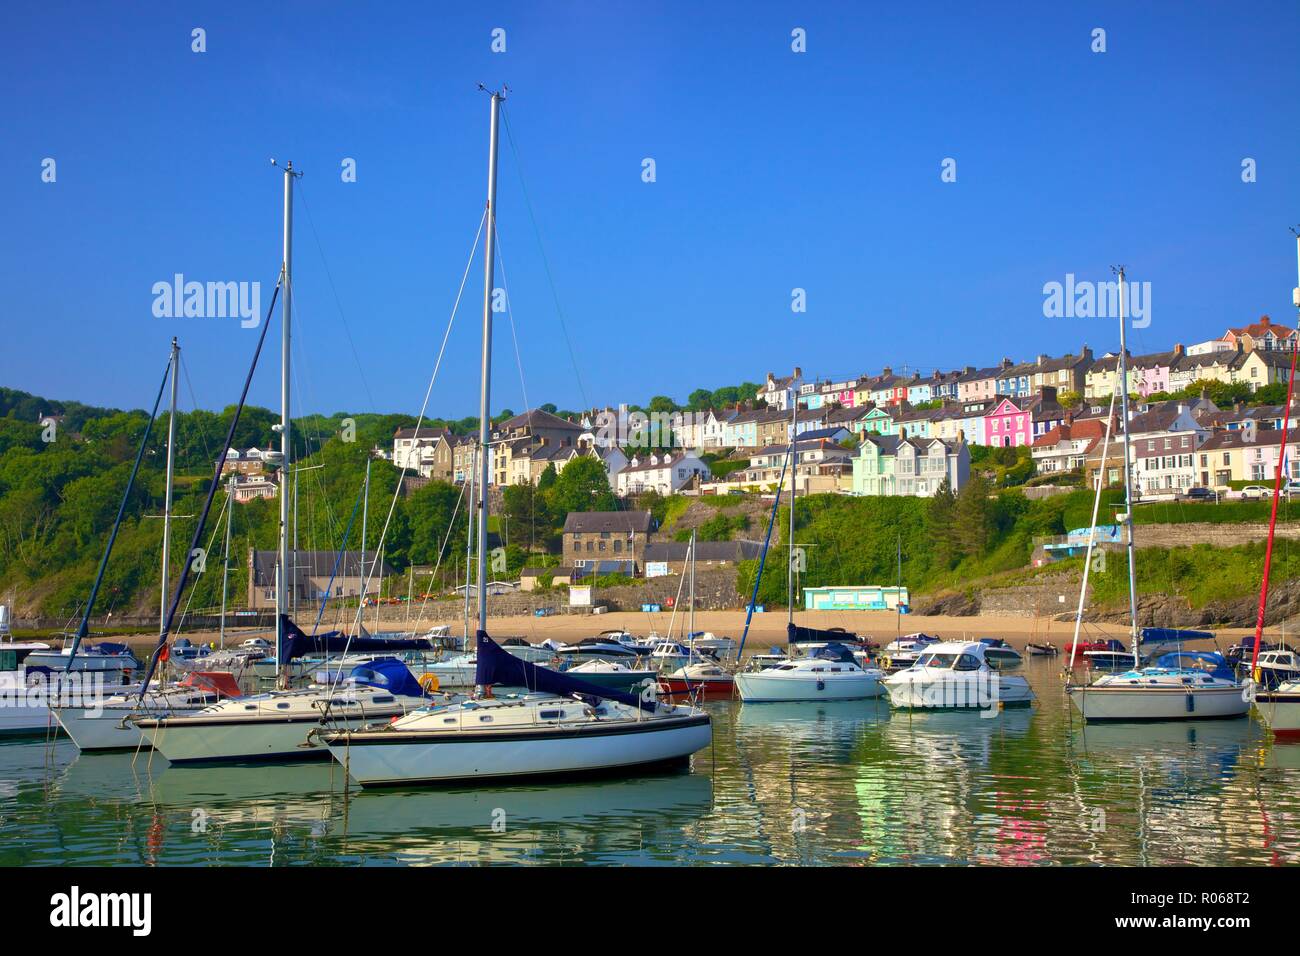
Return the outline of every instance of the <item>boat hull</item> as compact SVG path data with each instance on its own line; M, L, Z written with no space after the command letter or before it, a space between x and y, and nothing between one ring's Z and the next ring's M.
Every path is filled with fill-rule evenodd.
M682 678L661 677L658 682L659 692L666 696L683 698L696 695L702 699L730 699L736 694L735 683L732 678L723 678L687 680Z
M54 712L59 724L67 735L81 751L132 750L151 747L150 741L135 724L125 719L137 711L136 705L125 706L107 706L93 710L85 708L56 708ZM187 707L181 706L167 707L168 712L196 710L208 705L204 703ZM162 708L156 708L153 713L158 713Z
M686 717L624 722L612 727L550 728L509 731L498 734L378 731L362 735L329 735L329 752L362 787L393 786L587 774L661 765L682 761L710 744L712 736L711 720L706 713Z
M1255 708L1260 718L1278 738L1300 739L1300 693L1258 692L1255 699Z
M975 672L968 675L945 672L927 677L923 672L913 673L905 671L887 681L886 685L892 706L902 709L946 710L995 710L1003 706L1027 706L1033 703L1034 695L1026 680L1020 677L999 677L995 673Z
M883 695L884 688L879 679L870 674L826 675L822 677L806 676L787 677L780 672L768 670L735 674L735 685L741 700L745 703L867 699Z
M328 759L328 751L312 732L326 727L317 717L290 718L208 719L193 717L139 721L139 727L146 740L172 764L228 762L281 761L305 759ZM395 709L390 712L373 711L362 717L330 720L329 729L355 729L363 725L400 715L404 711Z
M1073 705L1087 722L1145 722L1179 720L1233 719L1245 716L1250 706L1240 687L1206 688L1193 689L1181 688L1075 686L1067 690Z

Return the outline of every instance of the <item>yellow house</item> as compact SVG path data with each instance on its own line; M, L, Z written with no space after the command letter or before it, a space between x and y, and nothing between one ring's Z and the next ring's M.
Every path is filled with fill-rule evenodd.
M1233 382L1243 382L1250 385L1252 391L1276 382L1286 383L1289 379L1291 363L1290 353L1282 351L1257 349L1243 353L1232 365L1231 373Z

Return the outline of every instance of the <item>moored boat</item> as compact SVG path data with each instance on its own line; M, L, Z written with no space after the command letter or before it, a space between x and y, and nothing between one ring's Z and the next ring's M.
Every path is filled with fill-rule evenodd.
M882 684L884 673L877 669L863 669L854 659L851 651L841 645L829 645L803 657L790 659L786 662L759 670L737 672L734 678L737 692L744 703L869 699L885 693Z
M930 645L912 666L890 675L883 680L892 705L899 708L949 710L977 709L993 712L1003 706L1023 706L1033 703L1034 695L1025 677L1000 673L988 663L986 644L969 642L939 642Z
M1238 718L1246 715L1250 706L1249 695L1236 679L1223 656L1213 652L1177 652L1159 657L1153 666L1139 667L1123 673L1106 675L1091 684L1067 687L1071 701L1087 722L1133 722Z

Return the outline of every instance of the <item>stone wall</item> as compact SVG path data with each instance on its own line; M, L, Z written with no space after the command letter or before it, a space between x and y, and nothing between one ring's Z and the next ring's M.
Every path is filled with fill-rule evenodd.
M1051 618L1063 613L1074 613L1077 607L1080 580L1078 574L1049 575L1017 587L982 590L979 595L979 613L986 615Z
M1267 522L1222 524L1202 523L1141 525L1136 526L1136 543L1138 548L1149 547L1173 547L1209 544L1218 547L1230 547L1267 539L1268 527ZM1275 531L1278 537L1300 539L1300 524L1279 522Z

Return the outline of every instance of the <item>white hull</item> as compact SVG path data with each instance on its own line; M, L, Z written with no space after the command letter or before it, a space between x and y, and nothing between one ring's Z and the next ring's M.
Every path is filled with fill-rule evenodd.
M589 735L569 728L503 733L496 739L474 739L474 734L393 734L390 741L349 745L345 738L331 741L330 754L363 786L573 774L680 761L711 743L711 722L706 718L625 721L620 726Z
M310 733L322 727L317 719L269 719L260 717L244 720L207 721L192 717L183 717L156 727L146 726L140 729L150 743L170 762L283 760L324 757L327 753L318 738L307 739ZM332 720L329 727L341 729L356 729L364 724L402 713L398 708L390 714L371 712L363 718Z
M1300 693L1261 692L1255 702L1256 711L1261 719L1276 735L1291 737L1300 736Z
M781 702L865 699L880 696L885 690L879 679L871 674L859 673L842 675L828 674L820 678L811 676L785 676L781 671L766 670L755 672L742 672L735 675L735 685L743 702Z
M1035 697L1024 678L1005 678L994 676L991 681L988 672L965 674L942 671L928 676L921 672L912 680L891 680L886 683L892 705L899 708L948 710L973 709L990 710L1002 705L1018 706L1030 704Z
M1234 718L1244 716L1251 705L1244 697L1242 687L1185 688L1181 687L1161 688L1127 687L1121 686L1103 687L1069 687L1068 692L1073 704L1087 721L1151 721Z
M65 732L81 751L90 751L147 748L150 744L137 726L125 719L138 710L133 703L125 705L106 705L96 711L84 708L57 708L54 715ZM167 712L196 711L207 704L197 704L186 706L167 706ZM154 715L159 713L155 708Z
M35 706L25 705L0 707L0 737L9 736L32 736L58 733L58 725L48 707L43 705Z

